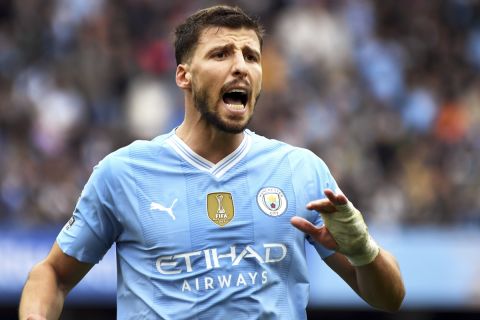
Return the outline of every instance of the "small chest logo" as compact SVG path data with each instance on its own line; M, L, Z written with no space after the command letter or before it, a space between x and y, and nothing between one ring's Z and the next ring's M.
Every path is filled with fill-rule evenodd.
M178 199L174 199L173 202L170 207L166 207L163 205L159 203L153 202L151 202L150 206L150 210L157 210L161 212L166 212L174 221L176 218L173 212L173 208L176 203Z
M233 199L231 193L227 192L218 192L214 193L209 193L207 196L207 209L208 217L216 224L222 227L229 223L233 219L234 215L234 206Z
M257 195L257 203L261 210L266 214L270 216L276 217L282 215L286 211L287 207L287 201L285 196L282 190L278 188L274 187L267 187L260 189Z

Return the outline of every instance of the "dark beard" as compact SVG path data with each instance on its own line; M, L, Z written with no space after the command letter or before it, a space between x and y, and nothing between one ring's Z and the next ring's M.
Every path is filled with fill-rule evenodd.
M220 118L217 113L213 112L209 110L208 101L208 95L206 90L202 90L197 92L193 95L194 104L196 108L201 114L206 121L217 129L224 132L228 133L237 134L243 132L250 122L251 116L248 120L244 125L240 124L230 124Z

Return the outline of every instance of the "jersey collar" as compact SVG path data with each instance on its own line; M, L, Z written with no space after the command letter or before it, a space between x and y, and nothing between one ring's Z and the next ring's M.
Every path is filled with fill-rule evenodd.
M215 164L204 158L196 153L174 133L168 140L169 145L176 151L178 155L197 169L208 172L217 178L221 177L245 157L249 150L251 145L251 131L247 129L244 132L244 137L240 145L231 153L217 163Z

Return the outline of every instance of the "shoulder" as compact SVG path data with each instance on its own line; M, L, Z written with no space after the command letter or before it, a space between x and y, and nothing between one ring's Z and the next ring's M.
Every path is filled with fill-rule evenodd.
M287 143L273 139L269 139L251 132L248 133L252 135L252 153L253 165L263 167L268 166L272 168L286 165L296 178L306 182L313 179L322 185L333 179L330 170L324 161L312 151L308 149L291 145Z
M168 139L172 134L172 132L158 136L151 140L136 140L131 143L112 152L103 158L94 169L102 169L102 171L113 171L117 174L131 166L132 164L158 161L162 156L166 149L168 149L167 144Z
M136 140L128 145L124 146L109 154L106 158L114 162L120 162L135 159L140 159L142 158L147 159L151 157L155 157L164 150L167 145L168 138L172 136L173 132L161 135L151 140Z
M294 164L298 163L303 164L314 164L318 165L325 166L325 164L323 160L310 150L302 147L294 146L285 142L280 141L275 139L270 139L263 136L259 135L252 131L248 130L246 132L250 135L252 139L252 143L254 151L265 154L266 153L272 154L276 157L287 157Z

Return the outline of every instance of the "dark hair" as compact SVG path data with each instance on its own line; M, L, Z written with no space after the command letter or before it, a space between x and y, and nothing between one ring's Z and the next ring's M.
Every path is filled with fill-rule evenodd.
M205 28L212 27L223 27L235 29L244 27L255 31L260 42L260 47L262 47L263 41L264 30L258 21L247 15L243 10L238 7L233 7L225 5L219 5L200 10L187 18L184 23L178 26L175 31L175 56L177 65L189 59L193 53L197 45L201 33Z

